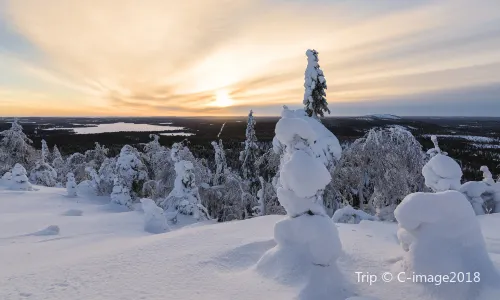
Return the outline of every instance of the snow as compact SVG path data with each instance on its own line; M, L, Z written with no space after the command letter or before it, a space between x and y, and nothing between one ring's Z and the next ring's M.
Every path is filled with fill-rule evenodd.
M454 272L461 272L474 274L478 272L481 278L480 282L441 285L425 284L425 288L431 293L443 299L451 299L462 300L473 299L485 287L498 285L500 278L488 254L478 220L468 200L458 191L446 191L437 193L414 193L407 196L395 211L395 216L401 229L405 230L412 238L409 245L404 246L404 250L408 250L401 264L404 271L419 274L445 275ZM399 232L398 236L403 236Z
M32 186L28 180L26 170L22 165L17 163L14 167L11 172L12 176L12 178L10 181L10 189L15 190L24 190L29 191L33 189Z
M194 136L195 134L196 133L182 132L175 132L171 133L160 133L160 135L165 136L186 136L184 137Z
M183 130L187 128L175 126L163 126L147 124L139 124L133 123L117 122L119 123L105 124L99 124L96 126L81 127L67 128L59 128L57 127L45 129L42 130L72 130L76 134L96 134L110 132L155 132L168 131Z
M457 162L448 156L439 153L432 157L424 166L422 170L422 173L425 179L425 184L429 187L435 191L443 191L451 189L458 190L460 186L460 182L462 175L462 171L460 167Z
M371 117L379 119L396 120L398 120L402 118L400 117L395 115L387 114L372 114L374 115L370 115L367 117Z
M473 143L472 145L477 148L482 149L500 149L500 144L483 144Z
M140 211L120 210L109 204L109 198L89 195L82 190L78 199L65 197L66 189L35 186L38 191L30 192L9 190L5 181L0 179L0 299L50 299L54 300L81 299L137 300L192 299L216 300L227 299L253 300L257 299L298 300L306 275L295 271L296 277L284 283L264 276L256 266L263 254L276 246L273 228L274 224L288 218L283 216L268 216L239 221L215 224L172 225L170 232L153 235L144 231L144 214ZM392 282L388 283L378 282L371 284L358 282L356 272L375 274L394 271L405 254L396 240L397 224L393 223L362 221L358 224L336 224L343 251L337 254L338 279L343 277L344 282L336 281L331 285L343 285L342 293L350 296L330 296L331 300L374 300L434 300L420 284ZM489 254L496 266L500 267L500 248L499 241L500 214L477 217ZM30 234L56 223L61 230L58 235L47 236ZM500 298L500 291L486 290L476 300L494 300ZM84 211L81 217L69 217L62 214L72 208ZM324 280L332 280L328 268L317 267L325 272ZM313 225L310 216L303 216L306 224ZM304 232L299 225L297 233Z
M462 135L446 135L442 134L440 135L434 135L434 136L442 138L443 138L464 139L469 141L478 142L490 143L491 142L496 142L500 141L496 138L482 136ZM426 134L422 136L425 137L430 137L433 135L427 134Z
M46 228L42 230L35 232L29 235L39 236L58 235L60 231L60 230L59 226L55 225L51 225Z
M150 199L144 198L139 201L142 203L142 208L144 212L144 230L147 232L156 234L165 232L169 231L169 227L163 209L157 206L155 202Z
M375 221L377 218L361 210L354 209L352 206L348 205L344 207L336 210L332 217L333 222L338 223L342 223L359 224L362 220Z

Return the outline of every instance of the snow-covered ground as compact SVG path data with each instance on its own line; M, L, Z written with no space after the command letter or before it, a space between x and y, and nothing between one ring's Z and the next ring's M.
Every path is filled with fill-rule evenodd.
M171 231L154 235L144 231L143 212L130 211L109 204L109 198L85 195L68 199L65 189L34 186L35 191L14 191L6 189L5 184L0 181L0 299L205 299L296 299L303 286L301 274L292 279L278 281L261 275L256 269L257 263L264 253L275 246L273 227L283 216L258 217L249 220L216 224L210 222L171 226ZM382 283L381 273L392 272L396 277L404 252L397 240L397 223L363 221L359 224L337 224L343 251L337 264L344 278L346 291L353 296L371 296L381 300L432 299L421 285L407 282L402 284L395 279L390 283ZM500 265L500 215L478 216L490 257L498 269ZM500 299L500 292L490 292L477 298L483 300ZM369 278L361 275L376 275L379 282L368 282ZM336 300L336 294L331 299Z
M475 142L482 142L486 143L493 142L498 142L498 139L490 137L479 136L465 135L435 135L436 137L441 138L448 138L459 139L463 139ZM422 136L425 137L431 137L431 135L430 134L426 134Z

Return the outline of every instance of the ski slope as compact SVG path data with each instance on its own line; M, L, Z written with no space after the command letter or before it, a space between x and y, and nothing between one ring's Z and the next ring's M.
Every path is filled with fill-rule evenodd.
M142 211L127 211L120 207L109 204L109 198L89 195L81 189L79 198L67 198L65 189L34 186L37 190L29 192L9 191L0 180L0 299L163 299L243 299L296 299L303 285L300 274L288 281L264 277L257 271L255 266L264 253L275 246L273 227L284 216L269 216L240 221L215 224L211 222L193 223L187 218L179 220L179 224L171 226L171 232L155 235L144 232ZM384 272L398 272L399 262L404 254L397 240L397 223L363 221L359 224L337 224L344 253L337 262L345 283L345 289L353 296L371 296L382 300L433 299L420 284L407 283L359 282L357 272L380 275ZM500 264L500 215L479 217L489 253L498 270ZM485 291L478 299L485 300L500 299L500 291ZM59 232L44 229L52 225L59 226Z

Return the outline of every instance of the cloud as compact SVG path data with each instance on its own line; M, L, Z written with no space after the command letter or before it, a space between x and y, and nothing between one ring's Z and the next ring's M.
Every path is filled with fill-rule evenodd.
M373 100L454 88L460 86L478 86L499 82L500 40L497 29L500 24L500 5L495 0L485 0L479 5L467 0L423 1L418 5L386 5L382 8L367 0L360 14L359 1L347 3L342 1L220 0L125 0L121 1L107 0L9 0L6 8L9 25L39 52L37 59L23 61L18 64L24 72L53 87L68 90L79 95L75 106L87 105L85 114L92 114L93 107L107 107L107 114L174 115L231 114L250 107L267 107L275 113L282 104L301 103L303 90L303 73L306 62L304 52L308 47L320 50L320 62L329 83L328 96L330 103ZM235 99L235 107L218 109L211 106L217 90L225 89Z

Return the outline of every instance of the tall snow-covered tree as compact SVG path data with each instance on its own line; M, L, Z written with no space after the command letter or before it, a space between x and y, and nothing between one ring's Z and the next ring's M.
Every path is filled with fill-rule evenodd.
M133 202L133 200L130 194L130 192L127 186L122 181L119 177L115 177L112 192L110 196L111 198L111 202L114 203L125 206L129 208L132 208Z
M131 193L134 198L137 194L141 192L143 183L148 179L148 175L146 167L140 159L140 154L136 149L129 145L125 145L121 150L116 162L115 172L118 177L120 183L124 185Z
M409 131L400 126L370 130L364 137L355 141L350 147L345 150L341 159L333 173L333 184L343 200L344 204L348 204L354 207L358 207L371 214L377 213L381 219L393 219L393 212L397 204L407 195L414 192L425 191L424 178L420 173L424 164L424 155L420 144Z
M214 149L215 153L215 164L216 170L214 174L213 181L213 185L220 185L224 183L225 177L225 176L228 172L228 168L225 153L222 142L222 140L219 140L219 142L212 141L212 145Z
M259 148L257 144L257 138L255 132L255 128L256 122L253 116L253 112L254 111L250 110L248 117L246 132L245 148L240 153L239 159L242 163L241 169L242 177L246 180L248 180L257 185L258 183L258 178L257 171L255 167L255 163L258 155Z
M174 188L169 195L160 205L164 209L169 212L178 212L185 215L191 215L197 220L205 220L209 218L207 210L201 203L201 198L195 180L194 167L192 163L184 160L181 160L175 163L175 168L177 176Z
M58 145L54 145L52 153L52 159L51 164L53 168L54 168L58 175L57 180L58 183L55 185L59 185L62 186L62 185L65 181L65 162L57 146Z
M88 167L93 167L91 168L99 169L101 165L107 157L107 155L109 151L109 149L102 145L101 145L97 142L96 141L94 149L85 151L85 160Z
M324 117L324 112L330 113L326 96L327 83L323 73L318 63L318 51L309 49L306 52L308 63L305 73L305 80L304 87L305 89L303 103L305 106L305 110L308 116L318 119L320 117Z
M21 164L31 169L35 161L34 157L35 149L30 145L32 142L25 134L22 127L19 123L17 117L13 121L10 129L0 132L0 149L2 153L0 164L0 173L3 173L9 170L17 163Z
M50 150L45 140L43 138L41 142L42 143L41 154L42 162L47 163L51 162L50 161L51 155Z
M69 156L66 160L65 168L65 172L63 173L70 173L70 172L74 174L75 180L78 184L79 183L85 180L86 180L87 176L85 169L86 168L85 155L82 154L77 152Z
M77 186L74 175L73 173L69 172L66 176L67 180L66 184L67 194L68 197L76 197L77 195Z

